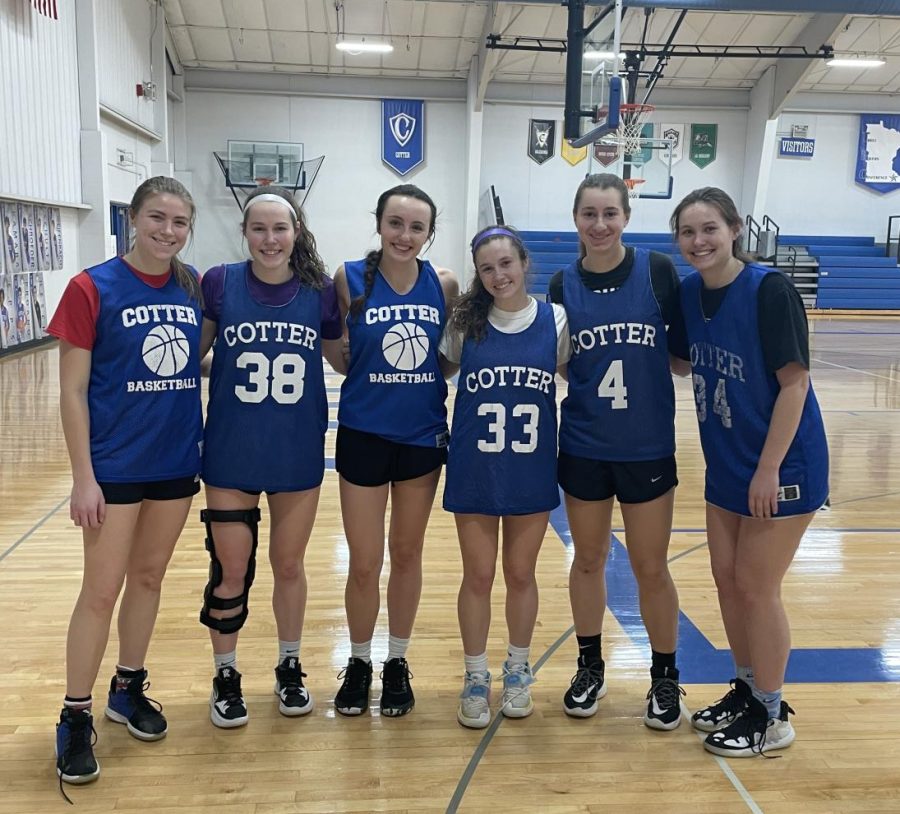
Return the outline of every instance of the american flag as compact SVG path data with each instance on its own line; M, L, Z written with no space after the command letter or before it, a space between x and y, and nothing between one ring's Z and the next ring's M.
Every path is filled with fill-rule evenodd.
M32 0L32 4L39 13L54 19L58 19L57 6L56 0Z

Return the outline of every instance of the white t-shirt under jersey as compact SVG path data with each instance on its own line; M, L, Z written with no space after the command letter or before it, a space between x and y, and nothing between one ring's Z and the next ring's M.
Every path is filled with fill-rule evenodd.
M488 321L497 330L506 334L516 334L522 332L532 325L537 315L538 303L533 297L529 297L527 306L519 311L511 312L498 309L494 304L488 312ZM557 332L557 367L567 363L571 353L571 345L565 311L563 307L557 304L552 304ZM459 331L454 331L448 328L444 331L439 348L441 354L449 361L455 364L460 364L463 338Z

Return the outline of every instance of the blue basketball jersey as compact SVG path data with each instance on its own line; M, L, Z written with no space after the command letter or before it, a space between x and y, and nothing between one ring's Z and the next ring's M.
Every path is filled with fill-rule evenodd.
M248 291L249 262L226 265L222 300L211 373L204 450L203 479L210 486L255 491L284 492L301 491L319 486L324 476L324 438L327 427L327 406L321 344L321 292L303 285L292 300L281 306L262 305L254 300Z
M552 305L541 302L532 325L518 334L505 334L488 323L486 337L479 342L467 338L463 344L447 466L443 506L446 511L503 516L534 513L552 510L560 504L556 477L557 425L554 377L557 365L557 333Z
M634 252L634 265L624 284L617 290L605 293L592 292L581 281L577 262L563 270L563 297L572 341L572 354L568 364L568 393L561 406L559 446L563 453L603 461L631 461L654 460L673 455L675 450L674 421L674 389L670 372L666 327L652 288L648 250L637 248Z
M348 315L350 358L348 374L342 385L338 419L339 423L352 429L373 434L394 442L425 447L444 447L447 442L446 401L447 387L439 366L438 347L445 320L445 302L438 275L428 261L420 261L419 275L412 289L406 295L395 292L380 272L376 271L373 288L359 317ZM344 263L351 301L364 292L365 260Z
M749 516L748 491L768 433L774 404L780 390L777 377L766 369L759 333L757 304L760 284L767 274L779 272L748 264L731 285L715 315L707 321L702 311L701 296L702 279L698 273L691 274L682 283L681 297L690 349L697 416L706 465L705 499L712 504L738 514ZM778 517L809 513L822 506L828 496L828 454L823 422L815 393L810 383L798 430L780 467Z
M153 288L137 277L119 257L87 270L98 292L100 305L92 356L88 396L91 456L95 476L98 481L126 483L164 480L199 475L202 423L199 381L200 307L178 284L173 274L163 288Z

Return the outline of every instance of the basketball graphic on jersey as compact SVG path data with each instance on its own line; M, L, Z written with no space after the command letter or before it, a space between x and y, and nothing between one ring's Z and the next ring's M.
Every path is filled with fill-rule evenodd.
M148 368L154 373L163 377L171 377L182 371L190 358L190 345L184 333L178 328L171 325L165 324L156 326L149 331L143 343L142 352L143 359Z
M400 323L391 327L386 333L382 341L382 350L386 361L394 368L401 371L413 371L423 364L427 359L430 346L428 336L422 327L415 323Z

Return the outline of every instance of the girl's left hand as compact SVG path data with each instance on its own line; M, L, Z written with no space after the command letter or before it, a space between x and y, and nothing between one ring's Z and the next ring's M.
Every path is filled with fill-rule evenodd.
M752 516L761 519L768 519L778 514L779 469L769 469L757 468L751 481L748 494L748 504Z

